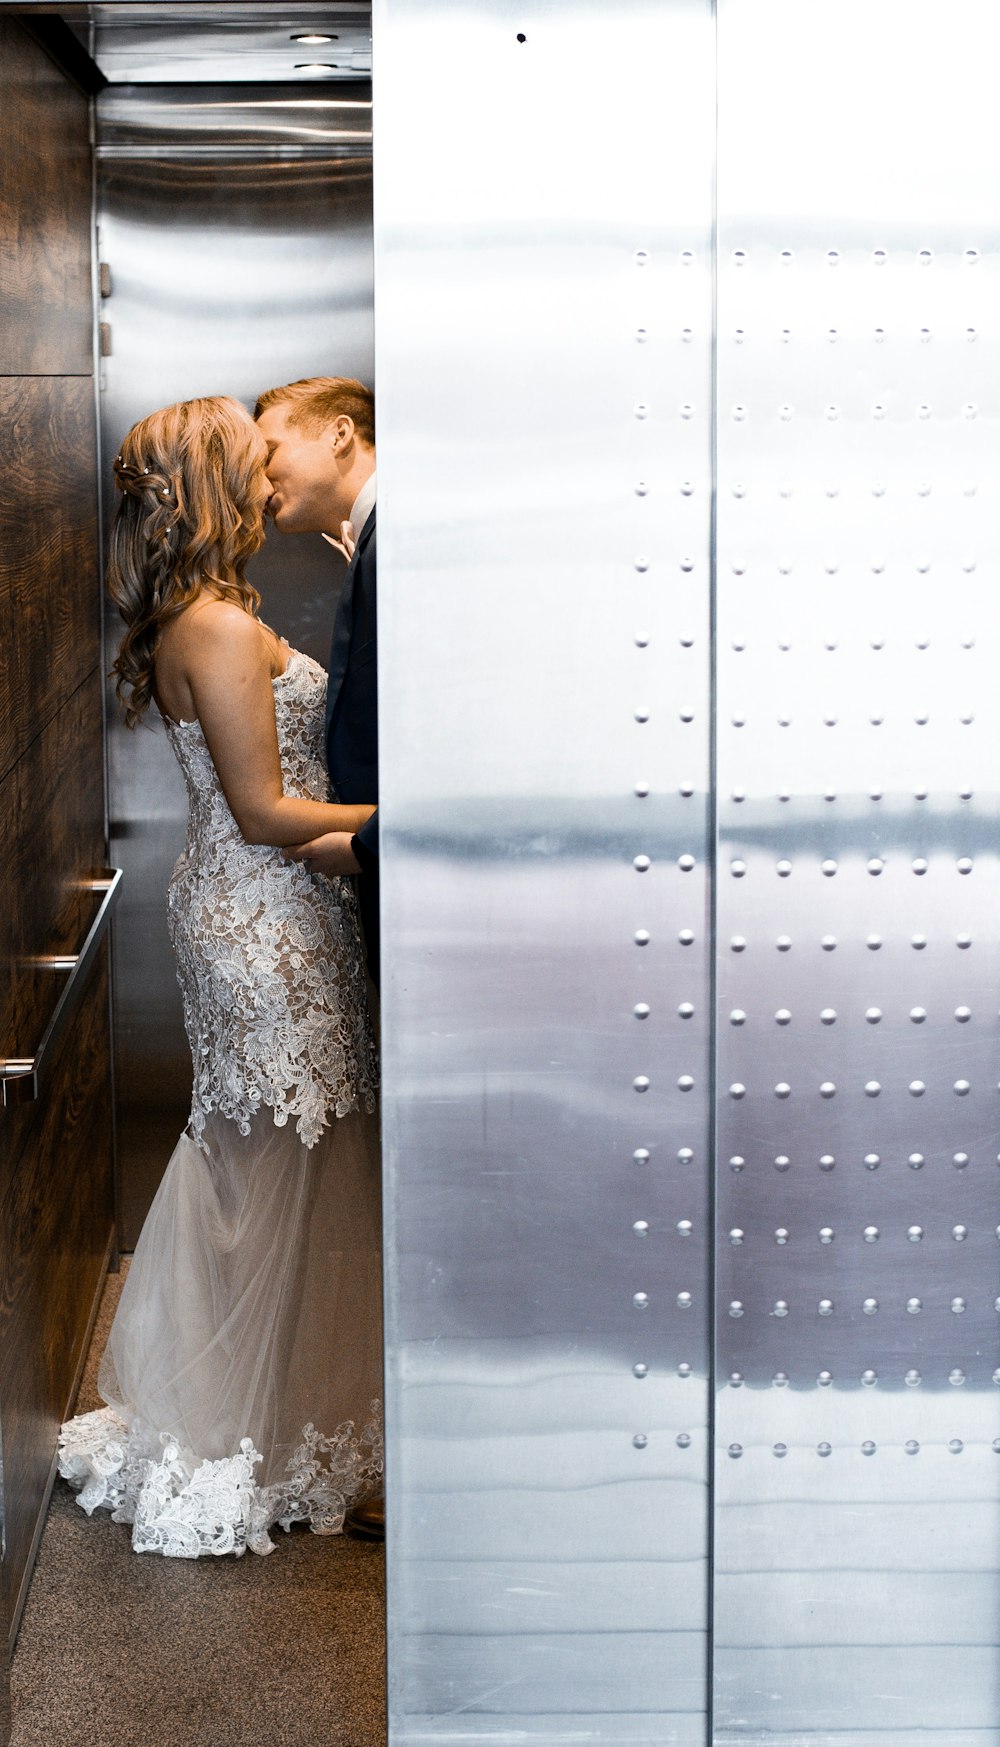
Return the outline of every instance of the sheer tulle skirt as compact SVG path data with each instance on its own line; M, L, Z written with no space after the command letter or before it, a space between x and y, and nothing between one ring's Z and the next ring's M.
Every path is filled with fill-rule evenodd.
M322 1534L338 1532L349 1506L379 1490L381 1475L381 1279L378 1135L376 1118L359 1111L334 1121L312 1149L265 1111L255 1117L248 1137L222 1116L209 1117L203 1150L186 1134L179 1140L140 1236L101 1366L98 1387L109 1408L67 1422L60 1439L60 1473L78 1488L84 1509L109 1508L116 1520L132 1523L135 1549L191 1557L213 1552L271 1551L270 1527L301 1521Z

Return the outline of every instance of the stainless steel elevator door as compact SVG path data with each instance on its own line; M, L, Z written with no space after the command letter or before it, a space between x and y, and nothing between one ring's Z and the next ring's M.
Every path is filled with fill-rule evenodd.
M705 1738L708 1079L707 836L711 374L712 31L708 4L619 6L576 5L550 8L386 1L375 20L376 234L380 527L380 744L386 950L383 993L387 1277L390 1721L392 1743L588 1742L702 1745ZM421 76L431 45L445 104L428 106ZM611 36L625 55L626 79L608 65Z
M997 1166L1000 1147L1000 943L997 445L1000 263L996 254L999 126L991 85L998 26L995 6L721 0L719 11L717 589L717 1295L714 1610L715 1742L969 1746L997 1742L998 1510Z

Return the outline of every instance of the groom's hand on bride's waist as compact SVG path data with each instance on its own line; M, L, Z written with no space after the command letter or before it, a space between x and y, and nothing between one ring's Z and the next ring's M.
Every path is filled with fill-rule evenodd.
M301 862L309 871L329 876L356 874L362 870L352 848L352 834L348 832L332 832L304 844L286 847L281 851L284 860Z

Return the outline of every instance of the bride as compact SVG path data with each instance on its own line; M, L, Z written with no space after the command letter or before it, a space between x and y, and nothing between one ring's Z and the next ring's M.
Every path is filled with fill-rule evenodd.
M98 1387L108 1408L72 1419L61 1430L59 1468L88 1514L100 1505L131 1526L134 1548L179 1557L272 1550L269 1528L303 1522L316 1533L338 1533L348 1508L381 1489L381 1301L376 1071L354 889L349 881L312 875L280 851L331 830L357 832L373 808L332 804L322 755L326 674L261 623L245 563L262 545L268 496L264 440L239 402L218 398L189 401L153 414L131 430L114 465L122 497L111 541L107 583L127 628L115 666L129 727L155 702L189 790L188 839L168 885L168 915L194 1069L192 1109L140 1236L101 1365Z

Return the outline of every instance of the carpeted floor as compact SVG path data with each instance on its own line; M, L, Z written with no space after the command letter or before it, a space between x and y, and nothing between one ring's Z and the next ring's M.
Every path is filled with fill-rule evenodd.
M383 1592L384 1564L382 1547L346 1537L325 1539L302 1532L280 1535L272 1556L178 1561L133 1554L127 1529L100 1513L88 1520L63 1482L57 1481L12 1667L14 1726L11 1747L382 1747L385 1741ZM78 1405L81 1412L97 1406L95 1371L122 1282L110 1275Z

